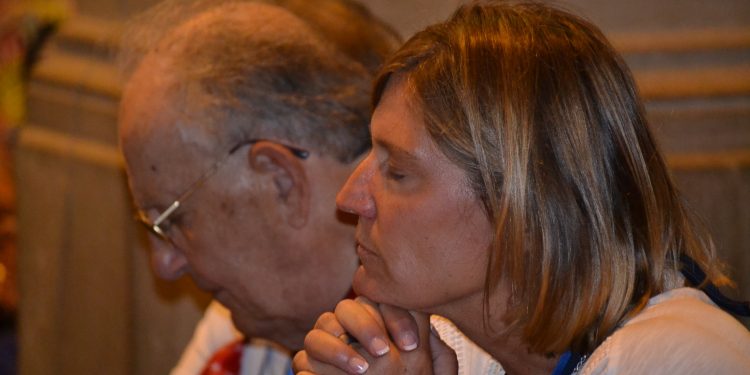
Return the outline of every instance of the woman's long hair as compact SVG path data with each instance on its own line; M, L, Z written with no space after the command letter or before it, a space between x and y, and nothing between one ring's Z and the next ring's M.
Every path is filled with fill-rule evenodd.
M490 252L485 291L485 315L489 308L489 293L503 281L509 285L511 294L505 318L511 329L518 329L533 351L559 353L569 349L586 354L600 344L623 320L641 310L652 296L673 288L678 281L680 255L692 256L716 284L728 283L714 260L714 248L709 237L695 229L671 180L664 161L649 130L642 105L629 69L598 29L590 23L568 13L539 4L488 1L461 7L448 21L430 27L411 38L383 68L375 83L374 104L378 103L392 75L404 76L416 102L423 112L426 129L443 153L466 172L496 231Z

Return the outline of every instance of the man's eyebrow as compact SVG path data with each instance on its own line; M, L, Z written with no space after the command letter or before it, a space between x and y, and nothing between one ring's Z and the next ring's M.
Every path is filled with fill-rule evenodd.
M409 162L415 162L420 161L418 157L404 148L397 145L387 140L378 139L374 139L373 142L375 146L380 147L386 150L390 157L395 157L402 161Z

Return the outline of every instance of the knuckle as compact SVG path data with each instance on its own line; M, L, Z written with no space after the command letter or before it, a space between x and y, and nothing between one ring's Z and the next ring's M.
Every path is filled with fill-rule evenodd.
M304 346L305 350L310 350L315 348L315 346L318 342L322 333L322 331L318 329L313 329L307 333L304 339Z
M304 370L309 368L309 362L307 358L307 354L304 350L297 353L296 353L293 359L292 363L292 367L295 372L303 371Z
M343 310L345 310L352 307L352 303L353 304L357 303L353 300L349 299L345 299L338 302L334 311L337 314L341 312Z
M314 327L315 328L321 328L330 325L333 321L337 320L336 319L335 315L331 312L326 312L322 314L321 314L316 323Z

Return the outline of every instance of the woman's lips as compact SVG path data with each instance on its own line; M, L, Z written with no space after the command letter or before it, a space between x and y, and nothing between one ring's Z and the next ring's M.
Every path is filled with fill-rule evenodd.
M357 242L357 254L361 261L365 261L368 258L375 257L378 255L368 247L362 244L362 242L358 241Z

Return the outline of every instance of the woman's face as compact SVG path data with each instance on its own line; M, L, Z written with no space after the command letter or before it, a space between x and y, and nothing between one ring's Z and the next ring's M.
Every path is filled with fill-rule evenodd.
M471 190L464 172L441 153L428 134L418 107L412 104L411 95L404 80L394 75L373 115L371 126L373 148L349 178L336 199L340 210L357 214L359 218L357 229L357 252L362 262L354 277L354 291L376 301L428 312L439 313L449 306L459 307L461 302L481 300L492 230L481 203Z

